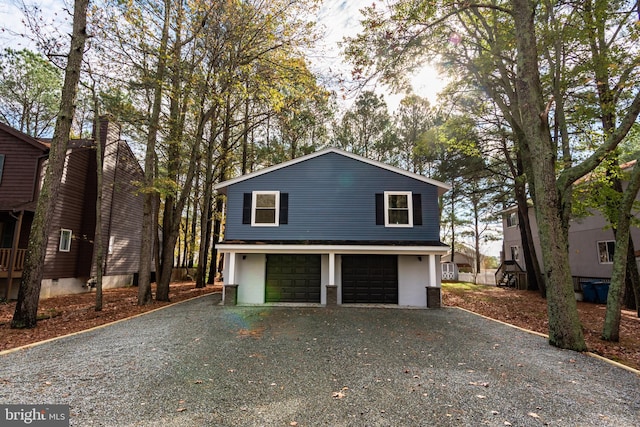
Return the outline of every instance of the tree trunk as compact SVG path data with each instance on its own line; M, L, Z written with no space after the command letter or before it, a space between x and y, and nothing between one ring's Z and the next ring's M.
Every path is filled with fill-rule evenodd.
M536 214L539 231L546 277L549 326L549 342L555 346L580 351L587 350L577 310L569 264L568 249L568 224L564 222L563 201L556 180L556 148L551 139L540 79L534 20L534 4L528 0L512 0L514 18L517 23L516 36L518 72L516 79L523 130L531 157L535 195Z
M190 235L190 240L187 245L188 246L187 257L188 258L186 266L189 268L193 268L194 264L194 259L196 244L197 225L198 211L198 207L200 199L200 178L199 173L196 177L195 190L192 212L192 217Z
M142 227L138 293L138 305L150 304L152 300L151 287L151 273L152 257L154 246L155 233L154 202L156 190L154 185L156 156L155 151L159 126L162 98L164 76L166 71L166 58L170 26L170 0L164 0L164 17L162 33L158 54L158 63L154 83L154 93L151 117L149 119L149 127L145 157L143 199L143 223ZM159 274L157 267L155 275Z
M609 341L619 341L620 331L621 307L625 283L630 235L631 211L633 203L640 188L640 158L633 169L627 188L624 192L619 209L619 214L616 226L616 242L614 255L612 276L608 294L606 312L602 336L603 339Z
M94 97L94 124L95 134L94 132L96 155L96 185L97 189L96 206L96 218L94 244L96 277L96 282L95 311L102 311L103 305L103 272L104 256L103 252L102 215L103 185L103 154L101 126L99 115L99 108L96 96L95 87L93 91Z
M212 201L213 193L212 189L214 177L214 160L215 146L214 142L215 136L214 126L212 124L211 136L207 145L207 153L205 169L204 192L202 206L200 242L198 264L196 274L196 287L199 288L205 287L206 283L207 258L209 254L209 250L211 238L211 233Z
M68 142L74 114L76 98L86 40L88 36L86 30L86 17L89 0L75 0L71 43L65 73L65 77L61 95L60 111L57 117L49 155L49 160L41 190L39 196L35 216L32 224L27 254L14 315L11 324L11 328L32 328L36 326L38 306L45 259L52 221L56 205L65 163Z
M517 197L519 224L519 229L523 247L523 255L525 264L525 268L527 272L528 289L533 290L539 290L543 297L546 297L546 289L542 275L538 259L531 228L531 223L529 219L529 208L526 197L519 196L516 191Z
M627 271L626 275L625 306L630 310L637 310L638 317L640 317L640 277L636 261L635 250L635 246L632 238L630 234L629 239L629 248L627 256Z

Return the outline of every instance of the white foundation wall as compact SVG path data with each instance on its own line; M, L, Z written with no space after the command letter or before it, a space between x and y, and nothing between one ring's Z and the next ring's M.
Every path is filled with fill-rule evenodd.
M41 283L40 298L43 299L61 295L77 294L89 292L93 289L86 286L86 280L81 280L77 278L62 278L60 279L43 279ZM133 274L124 275L103 276L103 289L110 289L131 286L133 282Z
M236 281L238 285L237 292L237 304L263 304L265 296L266 270L266 256L263 254L236 254ZM227 272L225 272L225 281L228 276Z
M426 290L429 280L429 256L398 256L398 281L399 286L398 305L402 306L423 307L427 306Z

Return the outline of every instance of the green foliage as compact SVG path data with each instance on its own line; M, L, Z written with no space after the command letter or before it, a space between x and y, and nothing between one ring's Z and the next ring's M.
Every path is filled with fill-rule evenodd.
M62 72L41 56L26 49L18 51L8 48L0 55L0 73L2 77L0 81L0 120L13 127L34 137L51 136L59 106L62 83Z
M364 91L358 96L353 107L344 114L340 123L336 126L335 135L336 144L341 148L359 155L381 161L394 163L394 158L398 147L393 143L395 136L393 132L391 116L388 111L387 105L382 95L377 95L371 91Z

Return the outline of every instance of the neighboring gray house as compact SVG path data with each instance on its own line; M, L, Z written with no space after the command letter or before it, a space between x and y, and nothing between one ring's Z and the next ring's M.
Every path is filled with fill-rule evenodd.
M600 212L594 211L590 217L571 219L569 233L569 255L570 265L576 291L580 290L580 284L595 280L609 281L611 277L615 244L613 232L609 225ZM518 222L517 207L503 211L503 241L504 259L503 266L507 263L513 267L514 262L517 270L527 271L522 255L522 245ZM530 207L529 214L536 251L539 259L541 260L541 250L534 208ZM636 258L640 263L640 232L640 228L631 226L631 234L636 250ZM640 219L640 212L635 210L634 215ZM632 163L622 166L631 167ZM636 199L640 200L640 196Z
M425 307L440 305L440 257L449 250L439 239L440 230L438 197L449 189L447 185L413 173L336 149L330 148L215 185L214 189L227 196L224 241L215 245L218 251L225 254L224 279L224 304L306 303L327 304L370 303Z

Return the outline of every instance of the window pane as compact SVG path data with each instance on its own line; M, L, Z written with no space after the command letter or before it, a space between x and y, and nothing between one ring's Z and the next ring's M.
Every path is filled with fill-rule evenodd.
M517 261L519 261L519 248L516 246L512 246L511 248L511 252L512 260Z
M615 250L615 242L613 241L608 241L607 244L608 252L609 262L613 262Z
M409 214L408 210L389 210L389 223L392 224L409 224Z
M608 261L607 260L606 242L598 242L598 251L599 259L600 263L604 263Z
M275 209L257 209L255 215L255 223L264 224L275 224L275 217L276 213Z
M389 208L408 208L408 197L405 195L389 195Z
M256 207L261 208L275 208L275 202L276 198L275 194L257 194L256 201Z
M59 251L68 252L70 249L72 233L71 230L61 230L59 249Z

